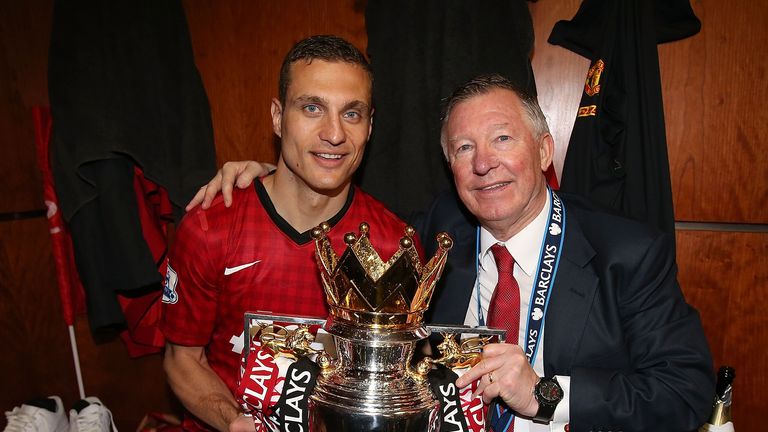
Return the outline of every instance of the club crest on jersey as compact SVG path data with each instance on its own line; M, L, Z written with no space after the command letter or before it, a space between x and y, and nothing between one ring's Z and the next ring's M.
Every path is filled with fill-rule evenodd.
M585 93L591 97L599 93L601 89L600 83L600 79L605 67L605 64L602 59L598 59L590 68L587 74L585 85Z
M178 295L176 291L178 280L177 274L172 268L169 263L167 270L163 289L162 302L169 304L176 304L178 300Z

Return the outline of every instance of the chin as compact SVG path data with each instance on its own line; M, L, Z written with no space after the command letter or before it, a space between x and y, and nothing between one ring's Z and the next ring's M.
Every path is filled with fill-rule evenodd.
M341 181L339 182L317 182L311 185L310 185L312 189L319 193L330 196L335 195L340 192L347 185L351 183L351 179L346 182Z
M484 207L483 211L479 211L475 213L480 220L485 220L491 222L496 222L508 220L516 213L519 213L510 208L492 208Z

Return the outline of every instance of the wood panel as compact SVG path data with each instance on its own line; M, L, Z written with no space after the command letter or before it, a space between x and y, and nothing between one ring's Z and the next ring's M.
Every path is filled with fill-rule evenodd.
M285 54L299 40L314 34L336 34L348 40L364 51L367 43L364 19L365 3L358 0L328 0L314 1L298 0L259 2L245 0L215 1L188 0L184 2L190 28L196 60L210 100L219 163L229 160L254 159L264 161L276 161L277 155L269 108L271 99L277 95L279 69Z
M47 57L53 0L31 0L22 2L1 2L0 7L0 71L0 139L2 143L3 156L0 160L0 190L4 194L0 204L0 212L12 212L43 208L40 198L42 193L41 178L36 168L33 125L30 110L34 105L47 105Z
M765 367L768 363L768 316L764 312L764 306L768 300L768 261L768 233L739 233L692 231L677 231L677 256L680 269L679 279L688 302L699 310L713 356L715 366L726 364L735 367L733 417L737 430L754 431L763 429L764 423L761 411L764 407L763 392L768 382Z
M547 40L555 23L560 20L569 20L574 16L580 5L581 0L542 0L535 3L530 3L529 7L534 25L535 37L534 55L532 61L538 93L538 100L547 119L555 144L554 163L560 180L562 168L583 89L584 82L590 61L562 47L549 44Z
M703 23L701 33L689 39L659 46L659 51L676 220L768 223L768 207L759 204L768 199L768 114L765 104L768 99L768 31L768 9L762 0L738 0L727 2L712 0L693 1L694 11Z
M62 316L53 268L47 222L44 218L0 223L0 344L6 348L6 355L0 356L0 381L4 390L0 393L0 409L8 410L26 400L44 395L59 394L70 403L74 402L77 391L67 332Z

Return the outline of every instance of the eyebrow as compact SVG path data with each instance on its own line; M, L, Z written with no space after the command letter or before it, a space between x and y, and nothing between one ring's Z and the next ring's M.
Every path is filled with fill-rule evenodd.
M351 109L368 112L370 112L370 106L366 103L362 101L358 100L354 100L344 105L344 111Z
M296 98L295 101L300 104L305 103L311 103L323 105L328 105L328 101L325 99L318 96L304 95L303 95Z
M453 144L457 142L459 142L466 139L462 136L460 136L456 137L446 138L446 143L449 144Z
M508 121L503 123L498 123L490 125L485 129L485 132L492 132L501 129L509 127L510 123ZM467 139L463 134L459 136L449 137L446 138L446 143L450 144Z

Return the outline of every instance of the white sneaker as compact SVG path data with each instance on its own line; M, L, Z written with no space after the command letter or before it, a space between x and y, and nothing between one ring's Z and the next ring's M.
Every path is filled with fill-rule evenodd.
M117 432L110 410L106 408L98 398L94 397L87 397L77 402L73 408L69 413L69 432L108 432L110 431Z
M47 398L28 402L5 413L8 423L3 432L67 432L68 428L67 420L61 399L57 396L52 396Z

